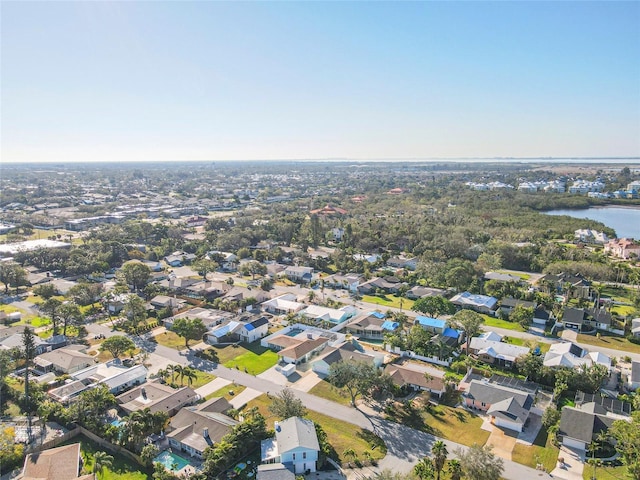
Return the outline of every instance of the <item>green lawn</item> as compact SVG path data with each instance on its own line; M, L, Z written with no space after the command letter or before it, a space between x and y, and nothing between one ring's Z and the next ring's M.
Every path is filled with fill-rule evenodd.
M216 378L215 375L205 372L196 369L196 377L190 386L192 389L196 389L207 384ZM177 376L175 382L180 386L180 380ZM187 380L186 377L183 381L185 386L187 385Z
M496 273L508 274L517 276L521 278L521 279L525 281L530 279L532 276L528 273L516 271L508 270L496 270Z
M244 343L229 345L222 347L212 347L203 352L202 356L210 360L221 364L229 368L236 368L255 375L261 373L275 365L278 361L278 357L276 353L260 345L258 341L251 344Z
M484 320L484 325L489 327L493 327L518 331L524 332L525 330L520 324L504 320L490 316L485 314L481 314Z
M532 446L527 446L517 442L512 452L512 461L535 468L539 462L544 464L545 470L549 473L555 468L559 452L558 448L552 445L551 441L547 434L546 429L542 428L538 434Z
M387 295L383 298L376 296L369 295L365 295L361 298L363 302L371 303L387 307L389 308L400 309L400 298L393 295ZM406 310L410 310L414 303L412 299L402 298L402 309Z
M578 342L600 347L614 349L627 352L640 353L640 345L632 343L630 341L623 337L602 334L600 339L595 336L582 334L578 334L577 339Z
M624 480L633 478L629 474L626 466L607 467L603 467L605 466L596 468L596 480ZM587 464L586 463L583 472L583 480L592 480L593 467Z
M360 460L364 460L364 451L370 452L373 459L378 460L382 458L386 455L386 447L381 439L371 432L357 427L353 424L338 420L323 414L309 410L306 417L321 425L327 435L328 441L334 448L343 463L344 461L343 452L351 447L356 453ZM268 410L271 400L264 394L252 400L247 404L247 408L257 407L267 420L267 425L271 428L275 419Z
M153 339L159 344L171 348L178 350L182 350L186 348L185 345L185 339L179 336L174 332L170 331L166 331L153 337ZM191 345L197 342L191 341Z
M231 384L225 386L214 392L213 392L205 397L205 401L215 397L223 397L229 401L236 396L246 389L248 387L241 385L235 385ZM233 393L233 395L230 394L231 390Z
M637 311L635 307L631 305L617 305L613 307L612 307L611 311L612 313L623 317L635 315Z
M119 454L106 450L107 453L113 457L112 467L104 469L103 473L98 476L99 480L147 480L151 478L145 471L143 467ZM106 451L84 435L79 435L62 444L65 445L81 442L81 453L83 460L83 468L82 473L87 474L92 473L94 453L98 451Z
M351 400L350 396L345 389L339 389L331 384L325 380L323 380L314 386L309 392L309 393L314 395L320 397L345 405L350 405Z
M525 339L517 337L510 337L508 336L503 338L503 342L514 345L523 346L533 349L539 347L541 353L545 353L549 350L551 345L548 343L540 342L536 342L532 340Z
M604 286L602 293L602 297L610 297L612 300L625 303L632 303L631 295L631 291L623 287Z

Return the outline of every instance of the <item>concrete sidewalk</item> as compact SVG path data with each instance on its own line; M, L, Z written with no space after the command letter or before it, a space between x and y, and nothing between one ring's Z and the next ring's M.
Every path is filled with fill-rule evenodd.
M195 392L203 398L212 393L232 383L232 382L228 380L223 378L218 377L210 382L195 390Z

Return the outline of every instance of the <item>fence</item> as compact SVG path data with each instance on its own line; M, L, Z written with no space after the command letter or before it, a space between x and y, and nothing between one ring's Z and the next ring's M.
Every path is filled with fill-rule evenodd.
M428 357L419 355L412 351L403 351L398 347L393 347L389 345L385 345L386 351L400 355L403 357L406 357L423 361L429 363L436 364L442 366L450 366L452 360L451 358L444 360L440 359L436 357Z

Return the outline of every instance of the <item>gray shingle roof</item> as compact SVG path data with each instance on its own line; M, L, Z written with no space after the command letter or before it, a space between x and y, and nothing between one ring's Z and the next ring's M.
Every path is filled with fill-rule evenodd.
M280 454L284 453L299 447L302 447L313 450L319 450L319 445L314 424L311 420L304 419L297 417L291 417L283 421L277 423L275 427L275 436Z
M516 399L522 407L528 410L533 403L533 396L528 393L499 385L486 383L482 381L472 380L469 386L468 396L478 402L482 402L488 405L492 405L512 397Z

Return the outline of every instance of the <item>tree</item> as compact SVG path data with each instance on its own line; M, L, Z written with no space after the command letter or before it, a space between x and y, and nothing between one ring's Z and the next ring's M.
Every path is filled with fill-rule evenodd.
M272 403L268 407L269 412L275 416L283 420L292 417L302 417L306 416L307 410L304 406L302 401L296 397L292 390L287 387L273 397Z
M12 262L0 262L0 281L5 285L5 293L8 294L10 286L18 289L19 287L27 284L27 274L26 270L16 263Z
M263 263L256 261L250 261L241 265L240 272L244 275L251 275L253 280L256 275L265 275L267 272L267 267Z
M46 300L56 295L57 291L55 287L52 283L44 283L37 286L33 288L33 293L41 297Z
M38 309L51 319L53 327L53 334L54 336L58 334L58 329L60 324L59 309L63 303L61 301L55 298L49 298L39 305Z
M339 388L345 388L348 392L351 398L351 403L354 407L356 399L359 395L367 397L371 396L377 391L389 390L391 387L391 382L388 375L381 374L372 363L350 360L345 360L334 363L331 367L330 373L327 379L330 383Z
M427 314L436 317L443 315L450 315L454 314L456 310L455 305L445 298L441 296L429 296L431 297L426 297L416 300L412 307L412 310Z
M126 325L129 331L135 332L142 321L143 322L147 317L146 307L143 300L139 296L132 294L128 296L123 308L123 313L127 319Z
M558 424L560 420L561 414L555 406L549 405L545 410L542 416L542 423L545 428L548 429L554 425Z
M32 366L33 360L36 354L35 336L33 332L30 328L25 326L22 336L22 342L23 346L22 357L24 361L25 388L24 392L25 398L25 408L27 415L28 424L27 429L28 443L31 443L31 425L32 403L30 395L29 371Z
M203 335L207 332L207 328L204 324L201 319L196 318L192 319L188 318L178 318L173 322L172 330L179 336L185 338L185 347L189 349L189 340L202 340Z
M93 461L94 461L93 468L93 473L101 475L104 469L112 467L112 465L114 458L103 451L95 451Z
M97 283L79 282L68 290L66 297L72 300L77 304L83 306L89 305L97 301L100 297L104 289L103 284L101 283Z
M456 452L464 473L467 478L474 480L499 480L504 469L504 463L502 459L494 455L491 451L491 447L483 447L475 444L467 450L460 449Z
M160 452L158 448L153 444L146 444L142 449L140 454L140 458L142 462L145 466L149 466L152 464L153 460Z
M516 305L515 307L509 315L509 321L520 324L522 327L526 328L530 325L534 315L534 311L533 307L525 307L521 305Z
M197 272L206 280L208 273L214 272L219 268L219 264L212 260L205 258L200 259L192 263L192 268Z
M357 454L353 448L346 448L348 449L344 450L343 455L345 458L349 458L352 460L351 461L355 462L358 457Z
M136 291L143 289L151 276L151 269L146 265L137 261L132 261L123 266L120 271L125 280L128 285L132 285Z
M434 466L429 458L425 457L420 460L414 467L413 471L416 476L421 480L432 480L434 477Z
M433 458L433 465L435 469L437 476L437 480L440 480L441 473L445 465L448 455L448 451L446 446L443 441L439 440L433 444L431 451Z
M608 431L609 436L616 441L615 446L616 450L621 456L624 463L627 467L629 473L632 478L636 479L640 478L640 411L634 411L631 416L631 422L624 420L618 420L614 422Z
M82 320L83 316L80 309L78 305L73 302L69 301L62 304L59 309L58 313L63 323L63 335L67 335L67 327L71 325L79 325Z
M113 336L104 340L99 347L100 351L109 351L114 358L119 358L120 355L127 351L135 348L134 342L129 338L125 336Z
M451 322L455 327L463 330L465 334L466 346L466 352L468 355L469 349L469 345L472 337L478 333L483 322L483 318L477 313L467 309L458 311L451 319Z
M463 474L462 465L459 460L455 459L449 460L448 471L449 475L450 473L451 480L461 480Z

